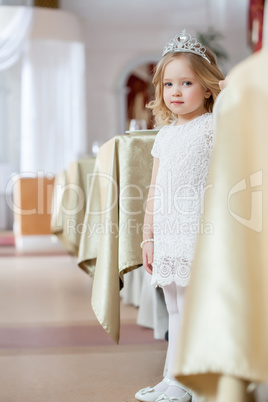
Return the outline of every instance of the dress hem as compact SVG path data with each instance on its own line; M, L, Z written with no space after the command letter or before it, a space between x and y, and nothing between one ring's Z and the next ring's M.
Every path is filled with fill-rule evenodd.
M153 285L156 289L156 287L160 287L162 288L171 284L171 283L175 283L177 286L186 287L189 285L189 280L186 284L185 282L181 283L180 281L177 281L174 279L173 278L164 282L162 280L161 283L156 279L152 278L151 283L152 287Z

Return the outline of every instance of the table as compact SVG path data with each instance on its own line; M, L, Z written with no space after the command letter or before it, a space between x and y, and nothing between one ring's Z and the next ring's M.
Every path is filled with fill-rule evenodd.
M72 162L68 168L56 176L54 185L52 207L51 226L51 230L61 241L68 252L74 256L78 256L79 245L82 231L88 193L93 171L94 171L95 157L88 157Z
M120 336L120 291L124 282L124 274L142 266L142 253L139 245L142 239L142 228L146 201L150 182L153 159L150 153L155 138L153 134L118 135L102 145L96 158L95 166L87 199L87 203L79 246L78 257L78 265L94 277L92 293L92 307L96 316L103 327L117 344Z
M150 277L141 266L142 262L142 254L139 245L142 238L142 228L145 205L150 182L153 158L150 153L156 135L141 134L143 135L124 135L115 137L102 146L96 158L86 158L75 161L63 172L56 177L53 199L51 230L61 241L69 253L78 257L78 266L94 278L93 283L92 306L98 319L105 329L115 342L119 342L120 314L120 297L123 303L139 307L137 324L154 329L154 338L163 340L168 326L166 308L161 288L157 290L150 285Z

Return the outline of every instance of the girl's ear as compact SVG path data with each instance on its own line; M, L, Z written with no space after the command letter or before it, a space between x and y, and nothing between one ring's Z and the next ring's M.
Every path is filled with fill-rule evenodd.
M205 98L208 99L212 94L212 92L211 91L207 89L205 92Z

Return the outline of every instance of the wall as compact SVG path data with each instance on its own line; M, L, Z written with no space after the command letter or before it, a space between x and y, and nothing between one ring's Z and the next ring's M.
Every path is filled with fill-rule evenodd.
M198 31L205 31L209 25L223 33L225 38L222 44L229 53L229 60L225 67L226 72L237 63L247 57L250 53L247 43L247 3L243 0L164 0L137 0L133 1L117 0L61 0L60 4L61 8L72 12L81 18L81 22L85 37L87 58L87 92L88 132L89 154L92 141L96 140L104 142L116 135L122 133L122 105L120 105L120 86L122 86L131 65L134 66L146 59L154 61L159 58L163 47L168 40L185 27L190 32L194 34Z

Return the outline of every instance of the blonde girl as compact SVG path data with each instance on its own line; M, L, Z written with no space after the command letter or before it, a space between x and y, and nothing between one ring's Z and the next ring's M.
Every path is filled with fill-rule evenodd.
M166 303L169 316L169 342L167 360L167 374L156 386L142 389L135 394L136 400L148 402L157 401L190 402L192 398L189 390L185 390L173 377L174 356L180 332L186 289L190 279L191 264L193 260L197 234L213 234L213 229L209 222L202 222L203 202L213 144L213 135L212 112L215 100L220 91L219 82L225 78L218 67L214 53L209 49L201 44L189 34L183 31L170 41L164 49L163 56L157 66L153 80L155 88L155 99L148 106L152 109L157 125L163 126L157 134L152 151L154 159L151 183L148 195L144 223L142 247L144 268L152 275L152 284L163 288Z

